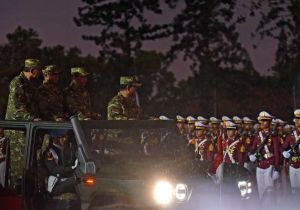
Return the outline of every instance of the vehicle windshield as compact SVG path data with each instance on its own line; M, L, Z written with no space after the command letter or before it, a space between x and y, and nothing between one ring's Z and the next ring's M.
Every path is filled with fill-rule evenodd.
M147 128L134 126L135 127L130 126L131 122L126 126L126 122L122 122L125 126L124 128L108 128L102 129L95 125L84 128L84 132L88 143L89 148L98 166L98 170L97 174L102 177L126 179L138 179L157 174L172 175L188 175L192 176L200 172L194 169L193 160L191 151L187 147L185 139L171 126L167 127L154 127L148 126ZM150 124L156 122L149 122ZM166 125L171 125L167 123Z

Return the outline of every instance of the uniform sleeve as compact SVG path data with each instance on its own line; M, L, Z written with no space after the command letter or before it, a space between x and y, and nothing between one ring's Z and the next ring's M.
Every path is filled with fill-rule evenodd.
M111 103L108 106L108 120L128 120L128 117L125 115L124 115L122 107L117 104Z
M20 119L25 120L32 120L37 117L36 116L28 111L26 107L26 99L25 101L26 96L25 95L24 86L20 85L14 85L11 89L12 92L13 102L16 109L15 118L16 120Z
M57 165L52 154L49 150L46 154L45 161L45 165L48 170L49 171L51 175L57 176L58 173L61 177L63 177L67 178L72 176L74 173L72 168L70 167L59 166L58 163Z

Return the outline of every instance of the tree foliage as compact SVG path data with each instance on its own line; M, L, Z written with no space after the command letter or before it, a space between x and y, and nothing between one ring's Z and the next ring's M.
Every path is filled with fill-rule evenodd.
M300 58L300 1L294 0L280 0L276 1L270 0L253 0L251 8L251 15L259 17L259 22L257 26L256 31L261 38L270 37L274 39L278 42L275 65L272 68L275 74L279 79L281 83L285 86L289 86L294 83L295 74L296 76L299 72Z

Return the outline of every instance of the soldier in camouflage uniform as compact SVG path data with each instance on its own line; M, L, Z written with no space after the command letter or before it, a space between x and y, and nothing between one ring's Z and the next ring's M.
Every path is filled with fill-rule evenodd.
M5 120L15 120L36 121L40 120L37 112L38 108L35 99L36 88L34 84L34 80L39 77L40 71L39 64L40 64L39 60L35 59L26 59L24 68L22 72L11 81L9 88L9 95ZM10 139L11 171L11 184L15 189L17 182L17 180L21 178L24 165L23 159L25 140L24 132L20 131L6 131L4 135Z
M60 72L55 65L47 65L43 70L44 79L43 84L39 87L38 92L38 101L39 109L41 116L42 120L53 121L64 121L66 117L64 113L63 106L63 95L58 85Z
M91 102L90 95L86 88L85 88L87 81L88 83L88 78L86 77L90 74L84 68L80 67L73 67L75 68L71 68L71 72L72 80L70 84L64 91L65 107L70 116L73 115L77 115L80 121L81 120L85 120L98 119L100 118L100 114L91 112Z
M108 114L108 120L119 120L140 119L141 117L141 109L137 104L135 99L137 87L141 86L141 85L134 76L123 76L121 77L120 78L120 90L118 94L111 99L109 103L107 108Z

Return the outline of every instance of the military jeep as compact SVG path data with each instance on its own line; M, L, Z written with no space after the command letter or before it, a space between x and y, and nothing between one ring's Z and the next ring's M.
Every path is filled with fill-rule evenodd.
M9 181L1 191L0 201L12 209L44 209L44 196L45 191L39 180L45 178L39 167L39 155L50 130L57 129L70 129L71 146L76 148L76 155L79 161L79 167L76 172L83 181L78 187L83 209L93 210L100 209L239 209L248 207L252 209L251 202L253 196L249 173L244 169L238 166L225 166L223 183L215 184L207 172L211 164L196 161L186 144L186 140L179 134L174 121L79 121L76 117L72 117L69 122L34 122L0 121L0 126L7 130L22 130L26 137L26 144L24 154L25 165L23 171L23 176L19 192L12 190L9 185ZM9 170L6 177L9 180ZM11 199L16 202L11 203Z

